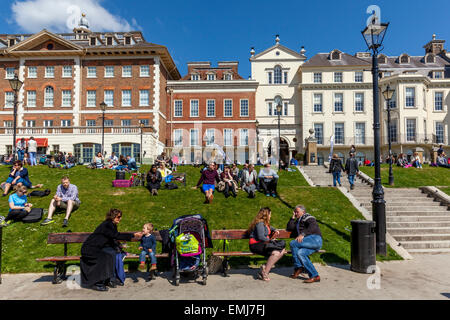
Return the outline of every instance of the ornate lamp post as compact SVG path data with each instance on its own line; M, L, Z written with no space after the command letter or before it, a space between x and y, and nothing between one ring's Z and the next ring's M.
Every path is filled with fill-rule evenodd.
M14 103L13 112L13 142L12 146L13 156L14 160L16 160L16 139L17 119L17 115L18 97L18 93L23 84L23 82L19 80L17 74L15 74L13 79L8 80L11 87L14 92L14 100L13 105Z
M389 23L380 23L379 18L374 14L371 23L361 32L367 45L368 49L372 51L372 63L373 85L373 113L374 117L373 122L374 137L375 177L374 181L372 207L373 219L376 224L376 253L385 256L387 252L386 245L386 219L384 193L381 183L380 164L380 116L378 90L378 76L379 72L378 65L378 54L386 33Z
M395 90L391 89L389 85L388 85L385 91L383 91L383 95L385 99L387 102L387 108L388 122L387 126L388 134L389 156L389 185L393 186L394 184L394 178L392 170L392 159L391 138L391 128L390 105L390 101L392 98L395 91Z
M257 158L257 162L259 158L259 121L257 120L255 121L256 133L256 146Z
M105 102L101 102L103 103L100 103L100 107L102 111L102 145L101 150L103 156L104 154L104 133L105 129L104 125L105 121L105 113L107 105Z
M276 105L276 109L278 117L278 168L280 171L281 167L281 162L280 164L281 156L281 138L280 123L280 119L282 107L282 99L280 96L276 96L274 99L274 101Z

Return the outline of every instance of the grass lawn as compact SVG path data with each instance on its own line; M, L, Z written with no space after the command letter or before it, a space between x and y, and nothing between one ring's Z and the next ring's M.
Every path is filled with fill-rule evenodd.
M115 177L115 170L94 170L79 166L66 170L52 169L42 166L28 168L32 184L43 183L45 188L53 190L50 196L42 198L29 198L35 207L47 208L62 175L69 175L71 182L77 185L80 193L81 207L72 215L67 230L61 227L64 215L55 216L56 223L43 227L37 223L31 224L15 223L3 230L2 270L7 273L52 271L50 264L35 262L36 258L63 254L63 245L46 245L47 233L70 231L76 232L92 232L103 220L108 209L113 207L120 208L124 214L119 227L121 231L139 231L145 222L152 222L157 229L165 229L171 227L173 219L186 214L201 214L207 219L210 229L242 229L247 227L261 206L269 206L272 210L272 225L277 228L284 228L292 213L293 206L301 203L305 205L310 213L317 217L324 237L323 249L328 252L314 255L313 261L325 263L348 263L350 259L350 220L364 218L338 190L331 188L310 188L299 172L281 172L278 190L282 198L269 198L258 192L256 199L248 199L245 192L239 191L237 198L225 199L222 193L215 193L214 203L207 205L203 204L204 198L200 191L191 189L197 182L200 174L199 169L188 166L180 167L178 171L187 173L187 188L181 187L176 190L161 190L158 196L152 198L145 187L121 188L113 188L111 182ZM256 264L263 262L263 258L231 258L231 265ZM248 250L248 241L233 241L230 246L230 250ZM69 245L69 255L79 255L81 245ZM8 208L7 197L0 202L0 210L6 215ZM10 167L0 166L0 175L6 179ZM390 249L388 256L379 259L402 259ZM128 252L137 252L137 243L129 244ZM282 258L281 264L291 265L291 256ZM144 170L148 170L149 166L144 166ZM215 247L219 248L219 244L215 242Z
M398 167L394 165L393 167L394 185L395 188L416 188L422 186L450 186L450 170L446 168L436 167L431 167L428 165L423 165L423 169L417 169L413 167L407 168ZM383 186L390 187L388 182L389 172L389 165L384 163L381 167L381 177ZM361 171L374 178L374 167L360 167Z

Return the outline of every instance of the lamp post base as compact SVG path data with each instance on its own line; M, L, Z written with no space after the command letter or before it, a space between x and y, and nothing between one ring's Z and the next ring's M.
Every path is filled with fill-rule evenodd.
M386 217L385 204L385 200L382 199L372 200L373 221L377 224L375 225L376 233L376 253L385 256L387 255L386 236Z

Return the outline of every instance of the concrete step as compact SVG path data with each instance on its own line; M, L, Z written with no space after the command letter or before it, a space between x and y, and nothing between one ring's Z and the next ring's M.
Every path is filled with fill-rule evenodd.
M394 236L395 240L402 243L405 241L449 241L450 239L450 234L445 235L433 234L423 234L421 235L406 235Z
M446 207L442 206L439 202L433 202L429 201L431 202L416 202L415 201L414 206L421 207ZM386 207L407 207L411 205L411 202L402 202L386 201ZM364 207L372 207L372 203L363 202L362 205Z
M388 216L443 216L445 217L450 216L450 213L447 211L391 211L393 212L387 211L386 214Z
M390 216L386 217L387 224L388 223L431 223L442 224L449 223L450 225L450 214L448 217L444 216ZM438 227L440 226L444 227L448 225L437 225Z
M390 212L397 211L406 211L404 210L420 211L424 212L425 211L432 211L436 212L441 211L448 212L448 213L450 217L450 211L446 208L448 207L438 206L429 206L431 207L425 206L415 206L417 205L411 206L406 206L408 207L402 206L390 206L387 201L386 206L386 210ZM366 209L370 211L372 210L372 206L367 206Z
M450 249L450 240L443 240L439 241L405 241L401 242L401 244L405 249L409 251L409 249L440 249L444 248L446 249Z
M393 228L387 227L388 232L394 237L402 235L414 235L429 234L450 235L450 227L444 227L422 228Z
M450 253L450 248L436 248L432 249L409 249L408 252L412 254L435 254L446 253Z
M419 197L384 197L384 200L394 202L392 201L405 202L410 202L408 203L415 202L423 202L427 201L427 198ZM370 202L372 199L372 194L368 195L362 196L358 196L354 195L354 197L358 199L360 203L361 202ZM431 201L429 202L433 202L435 201Z

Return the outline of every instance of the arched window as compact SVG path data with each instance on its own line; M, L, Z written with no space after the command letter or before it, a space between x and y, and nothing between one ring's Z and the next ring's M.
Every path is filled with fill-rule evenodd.
M387 62L387 57L385 55L381 54L378 58L378 63L381 64L386 64Z
M49 86L48 85L45 89L44 104L45 107L52 107L54 104L54 91L53 87Z
M334 50L331 54L331 60L340 60L341 58L341 54L339 50Z
M405 63L409 63L409 56L407 54L403 54L405 55L400 56L400 62L401 64Z
M433 54L428 54L426 57L426 63L435 63L435 58Z
M276 67L275 65L274 72L274 83L277 84L281 84L282 82L282 72L281 67L277 65Z

